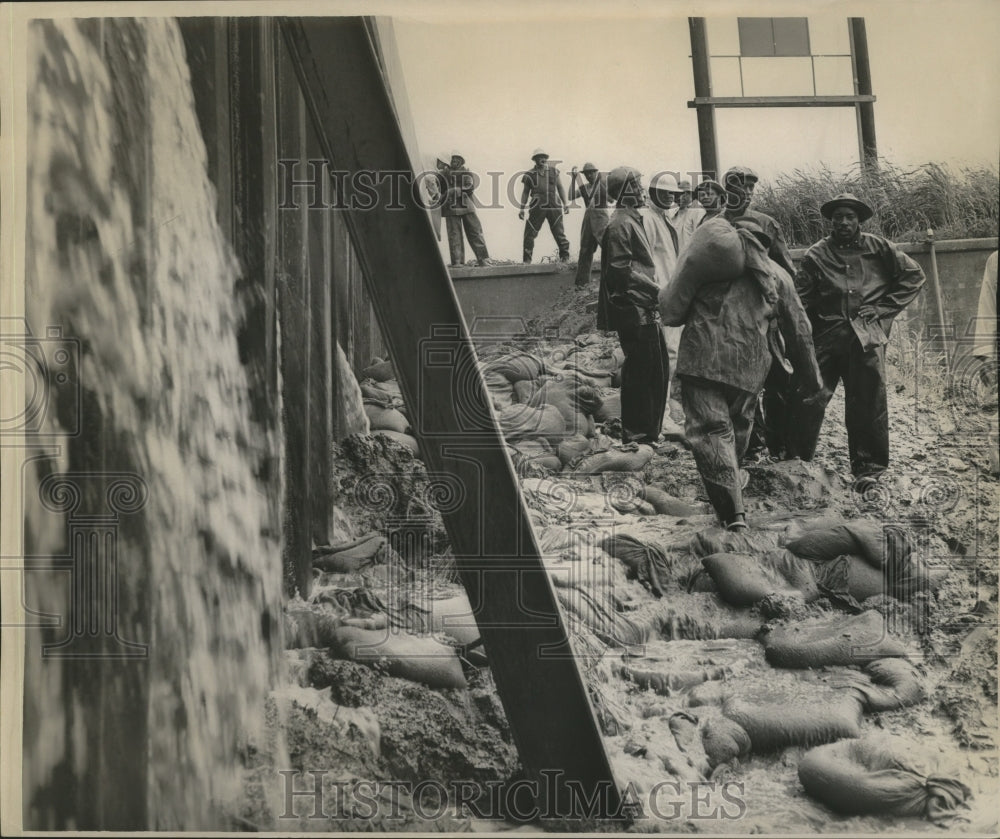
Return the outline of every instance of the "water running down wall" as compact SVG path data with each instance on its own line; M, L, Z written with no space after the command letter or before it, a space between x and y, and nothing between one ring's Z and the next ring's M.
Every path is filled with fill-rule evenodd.
M68 388L52 388L42 430L49 444L34 450L24 470L25 552L30 567L34 557L60 557L64 571L26 573L26 606L71 619L29 631L25 650L23 815L27 829L210 829L223 825L228 805L239 793L240 748L262 725L264 699L280 664L281 557L278 534L281 487L254 477L262 457L276 449L273 437L249 420L248 383L235 340L242 318L233 292L241 270L216 221L214 189L206 173L206 153L195 115L183 43L174 20L35 21L29 28L26 313L30 331L40 337L53 325L79 354ZM117 550L117 641L106 634L88 643L94 658L42 657L42 645L65 641L75 612L94 607L95 590L75 599L68 529L82 515L104 515L108 539L94 550ZM74 489L52 492L56 473L68 473ZM65 436L78 420L79 436Z

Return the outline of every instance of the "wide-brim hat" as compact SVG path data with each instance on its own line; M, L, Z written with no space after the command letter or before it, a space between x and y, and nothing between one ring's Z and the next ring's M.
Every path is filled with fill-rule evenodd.
M831 221L833 212L837 207L846 206L854 210L857 214L860 222L863 222L872 217L874 213L873 209L867 204L859 199L851 193L842 193L837 195L823 204L820 209L821 215Z
M592 171L598 171L598 167L596 167L593 163L589 162L585 162L581 170L581 171L585 172Z
M466 162L464 157L458 150L453 150L451 153L451 158L456 158L460 159L463 164Z
M692 192L692 185L690 180L685 179L678 182L678 192Z
M541 148L536 148L531 155L531 159L534 160L541 156L548 158L549 154L545 150Z

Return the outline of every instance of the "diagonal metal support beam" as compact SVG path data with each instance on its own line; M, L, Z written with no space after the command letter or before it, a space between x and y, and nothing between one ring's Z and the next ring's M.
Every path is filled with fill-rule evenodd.
M578 818L588 809L581 799L597 796L593 817L612 817L620 813L621 799L580 670L571 654L553 590L545 569L461 311L437 244L428 214L408 189L399 190L393 210L390 172L404 173L401 183L412 183L412 168L370 37L363 18L285 18L280 24L325 153L335 170L348 172L339 204L360 204L345 213L352 241L411 416L411 422L429 473L452 485L451 500L441 508L461 577L471 600L501 698L528 778L539 783L537 802L542 816Z

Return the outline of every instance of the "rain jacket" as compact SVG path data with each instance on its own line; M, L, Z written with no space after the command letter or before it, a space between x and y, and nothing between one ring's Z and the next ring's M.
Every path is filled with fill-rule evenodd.
M608 330L628 329L660 322L657 308L659 291L651 248L645 232L642 216L638 209L618 207L613 213L602 240L602 264L598 308L598 328Z
M811 337L811 327L790 275L765 254L763 247L749 231L739 231L748 263L746 272L734 281L702 283L690 298L680 292L684 285L680 273L661 301L660 310L667 325L684 327L678 352L677 374L725 384L755 395L761 390L774 358L787 367L789 359L800 379L802 392L812 394L822 388Z
M893 320L917 295L925 282L925 275L917 263L885 238L862 231L851 244L843 248L835 244L831 235L808 248L796 277L796 288L812 322L816 341L849 339L855 334L850 322L857 318L859 309L866 305L874 306L878 314L878 322L887 336Z

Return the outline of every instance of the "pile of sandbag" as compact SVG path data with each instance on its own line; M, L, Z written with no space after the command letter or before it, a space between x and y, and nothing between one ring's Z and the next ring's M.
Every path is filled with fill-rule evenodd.
M376 358L362 372L360 387L363 397L364 410L367 417L371 433L380 434L409 449L416 456L420 455L417 439L413 435L403 398L390 361Z
M886 594L905 602L911 601L916 593L929 593L941 578L931 574L911 534L901 525L859 521L834 524L811 530L788 542L785 547L795 555L816 564L816 580L824 593L854 606L873 596Z

